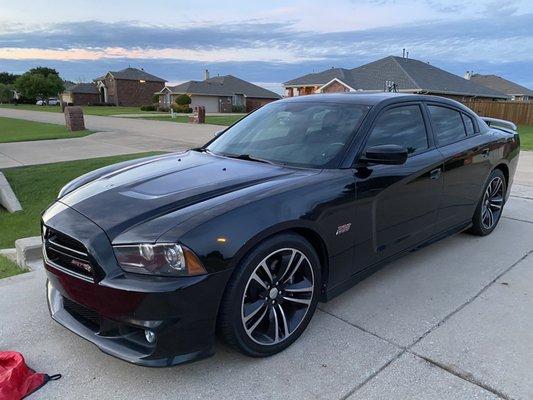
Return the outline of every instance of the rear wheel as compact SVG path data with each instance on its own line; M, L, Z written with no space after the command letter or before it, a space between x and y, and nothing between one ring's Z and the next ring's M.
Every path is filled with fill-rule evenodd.
M475 212L473 219L473 225L469 232L483 236L490 234L496 227L502 214L506 190L506 182L505 177L501 170L495 169L490 175Z
M240 352L249 356L260 357L272 355L285 349L299 337L308 324L316 308L320 287L320 270L318 257L312 246L302 237L292 234L281 234L268 239L260 244L245 257L237 268L224 296L219 317L219 328L226 341Z

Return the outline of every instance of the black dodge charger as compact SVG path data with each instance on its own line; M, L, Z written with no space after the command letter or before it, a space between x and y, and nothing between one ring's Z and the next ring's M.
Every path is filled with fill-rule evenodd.
M275 101L221 132L205 146L188 151L146 158L105 167L78 178L66 185L42 217L43 252L48 276L47 297L52 319L97 345L102 351L133 363L149 366L168 366L213 355L215 331L237 350L255 358L279 353L297 339L307 326L319 301L328 301L394 258L465 229L480 236L490 234L498 224L515 172L519 151L519 136L511 122L480 118L460 103L439 97L381 93L316 95Z

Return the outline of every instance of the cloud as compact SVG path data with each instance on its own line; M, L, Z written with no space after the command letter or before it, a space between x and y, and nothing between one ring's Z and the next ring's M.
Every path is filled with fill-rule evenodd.
M127 22L108 23L92 21L51 24L38 29L0 31L0 57L25 58L56 58L70 60L80 58L108 58L125 57L138 58L139 54L145 54L147 58L197 59L204 61L248 60L298 62L319 59L341 60L350 55L400 53L403 47L410 49L412 55L426 58L439 57L451 57L455 59L489 59L495 56L495 51L505 60L528 59L533 58L533 13L510 17L505 15L500 18L480 18L456 21L437 21L380 28L335 32L294 31L288 23L267 23L256 21L234 24L193 26L184 28Z
M438 20L368 29L324 32L296 29L290 20L283 22L265 22L259 19L236 23L216 24L201 23L187 26L156 25L132 21L112 22L87 21L54 23L36 27L18 24L0 24L0 66L19 73L21 68L42 64L55 66L69 79L91 79L108 70L121 69L130 64L147 68L171 81L201 79L200 71L207 67L222 74L231 73L256 82L281 82L302 74L336 66L353 67L392 54L400 55L403 48L408 48L411 57L427 61L461 75L467 68L487 73L496 72L516 79L523 84L531 85L530 65L533 60L533 13L517 14L515 5L501 9L499 17L485 16L480 12L478 17L452 20ZM436 1L439 7L447 7L449 3Z

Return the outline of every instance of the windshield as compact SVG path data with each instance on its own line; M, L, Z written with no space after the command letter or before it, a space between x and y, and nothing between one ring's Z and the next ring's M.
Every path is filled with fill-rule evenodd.
M247 159L256 159L275 163L314 168L328 168L335 167L340 161L354 134L370 107L365 105L333 103L287 102L276 102L265 106L231 127L209 145L206 149L216 154Z

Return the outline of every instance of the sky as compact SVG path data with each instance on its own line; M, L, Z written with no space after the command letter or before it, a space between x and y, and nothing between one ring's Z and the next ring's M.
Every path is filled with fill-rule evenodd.
M32 67L42 65L56 68L63 78L74 81L90 81L108 71L119 70L129 66L142 68L175 84L192 79L203 80L205 69L209 69L211 76L231 74L280 92L281 83L299 76L333 67L352 68L389 55L401 55L404 47L412 57L460 75L469 70L484 74L497 74L533 89L533 0L470 0L466 2L442 0L307 0L230 1L198 0L192 1L86 0L25 1L0 0L0 71L22 73Z

